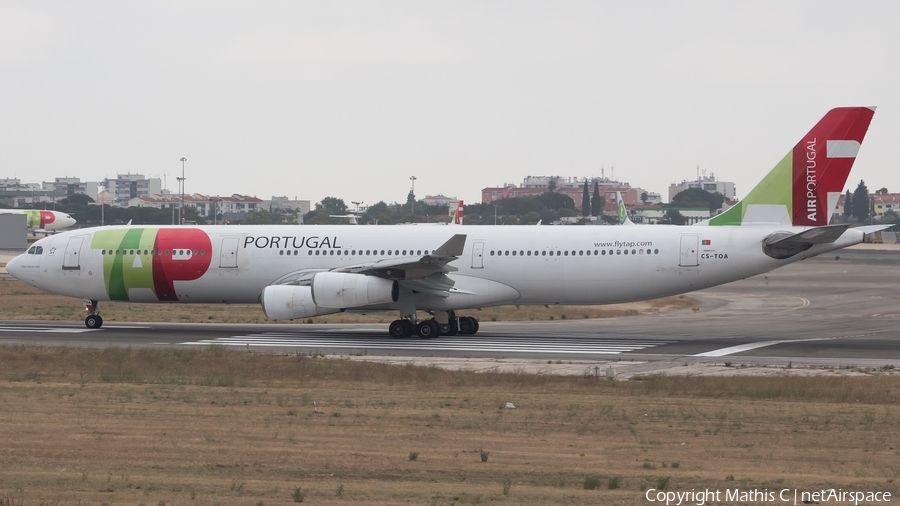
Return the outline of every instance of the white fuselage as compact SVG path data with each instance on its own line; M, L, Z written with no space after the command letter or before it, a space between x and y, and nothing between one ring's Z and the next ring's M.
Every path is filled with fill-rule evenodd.
M108 227L67 232L36 241L42 254L22 254L7 265L11 274L29 284L57 293L85 299L154 302L161 300L158 267L147 245L127 246L96 240L94 233L127 235L138 229L167 230L197 229L209 239L206 246L167 244L166 261L180 269L179 261L204 261L199 270L169 276L175 297L165 300L189 303L257 303L264 288L291 272L333 269L401 257L414 259L439 247L455 234L467 235L462 256L448 265L457 269L448 276L455 283L448 297L416 290L415 283L400 282L401 294L397 302L365 309L394 309L411 303L419 310L453 310L505 304L606 304L648 299L693 291L759 274L801 259L861 242L864 234L849 229L836 242L818 246L783 261L768 257L761 248L764 238L778 231L795 233L805 229L796 227L566 226L290 226Z

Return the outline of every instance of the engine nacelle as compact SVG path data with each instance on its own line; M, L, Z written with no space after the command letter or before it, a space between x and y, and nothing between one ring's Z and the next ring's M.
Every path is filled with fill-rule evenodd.
M264 288L261 299L263 310L267 317L274 319L296 319L322 315L339 312L340 309L323 307L316 305L312 296L312 291L310 286L284 285L272 285Z
M362 274L327 272L320 272L313 275L312 286L312 295L316 305L327 308L352 308L378 304L396 302L399 295L399 286L396 281Z

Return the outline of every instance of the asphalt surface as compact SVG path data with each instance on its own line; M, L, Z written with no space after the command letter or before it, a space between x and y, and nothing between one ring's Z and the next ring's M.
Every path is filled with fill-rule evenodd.
M633 374L681 365L730 362L736 364L867 366L900 365L900 250L845 250L829 256L800 262L767 274L691 294L699 303L697 308L668 313L604 319L527 322L483 322L477 336L444 336L432 340L388 338L385 324L282 324L276 325L131 323L107 321L101 329L91 330L76 322L0 321L0 344L29 344L75 346L202 346L218 344L256 351L291 352L398 357L415 361L417 357L446 357L524 359L546 361L572 360L601 363L626 361Z

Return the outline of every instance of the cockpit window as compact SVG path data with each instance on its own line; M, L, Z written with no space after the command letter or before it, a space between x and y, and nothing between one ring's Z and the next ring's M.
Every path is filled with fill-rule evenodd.
M35 250L36 248L37 247L33 246L32 247L28 249L27 254L35 254Z
M42 246L35 246L35 253L36 255L40 255L43 253L43 249Z

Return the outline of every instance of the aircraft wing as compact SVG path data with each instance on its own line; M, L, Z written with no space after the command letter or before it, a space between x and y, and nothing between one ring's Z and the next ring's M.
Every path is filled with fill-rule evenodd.
M466 234L456 234L432 253L419 256L400 257L337 268L332 272L342 272L368 275L396 280L416 291L445 297L449 296L449 291L455 283L445 274L458 270L448 264L461 256L465 245Z

